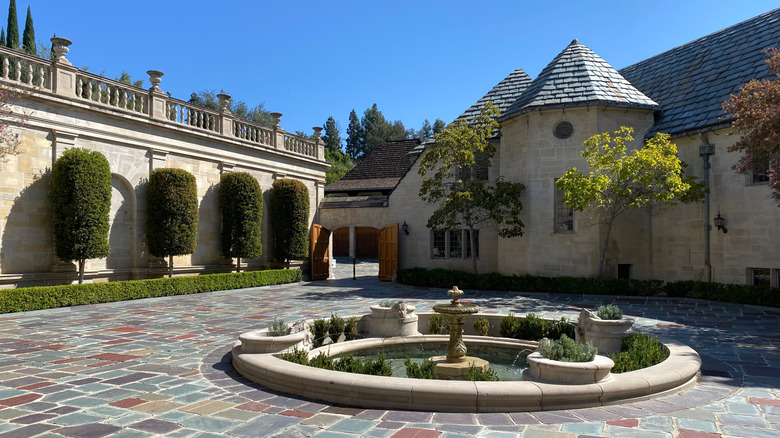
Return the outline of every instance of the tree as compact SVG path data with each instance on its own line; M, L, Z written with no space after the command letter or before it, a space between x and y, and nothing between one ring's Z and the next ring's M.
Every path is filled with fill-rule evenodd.
M602 275L609 238L616 218L629 209L661 204L675 205L678 200L685 203L702 201L704 194L704 183L691 176L683 177L683 170L686 165L677 156L677 146L671 142L668 134L659 133L647 140L644 146L629 153L626 145L633 141L632 128L622 126L612 136L608 133L595 135L584 142L584 148L580 154L587 162L591 170L587 176L575 168L569 169L556 183L556 187L564 193L563 202L579 212L591 206L607 229L600 251L598 276Z
M387 141L407 139L406 133L406 129L401 121L388 122L378 108L375 102L372 107L365 110L364 115L361 120L361 128L362 138L359 158L365 157Z
M66 262L78 260L79 283L83 283L85 259L108 257L110 250L108 241L109 225L109 214L111 202L111 172L108 160L98 152L77 148L73 148L65 151L61 157L57 159L52 168L51 177L51 189L49 196L52 206L52 223L56 256Z
M362 149L362 141L363 137L362 128L356 112L353 108L349 116L349 123L347 128L346 153L353 161L357 160L360 156Z
M114 79L119 82L137 87L142 88L144 80L143 79L133 80L130 74L124 70L123 70L120 77Z
M18 51L20 46L19 41L18 21L16 9L15 0L10 0L8 12L7 27L7 31L6 46L10 48Z
M25 26L23 32L22 47L22 51L29 54L34 55L38 55L34 31L33 21L30 8L28 5Z
M334 118L331 115L323 126L324 130L322 138L325 143L325 149L332 151L341 151L341 139L339 133L340 128Z
M440 119L437 118L433 125L433 133L434 135L439 133L443 131L446 126L445 122Z
M18 126L23 124L28 120L29 116L22 112L14 112L10 104L26 94L26 92L19 92L0 85L0 161L5 159L6 155L17 155L22 151L21 146L21 140L19 134L10 130L11 126Z
M308 256L308 229L309 207L309 195L308 190L302 182L292 179L278 179L272 185L270 201L271 205L271 224L273 239L274 256L279 260L289 263L290 260L303 259Z
M522 236L524 226L520 218L522 210L521 196L524 190L523 184L509 182L500 177L492 184L478 171L480 166L489 166L497 148L490 140L499 129L499 124L495 119L500 112L489 102L477 118L470 124L464 120L457 120L434 136L434 143L423 156L418 173L424 178L418 195L426 202L439 205L427 222L427 227L434 230L451 230L461 226L468 227L471 248L476 248L476 230L479 225L491 223L498 226L498 235L503 238ZM471 255L473 273L477 273L476 249Z
M419 135L420 140L424 141L428 139L433 137L433 129L428 120L429 119L425 119L421 128L418 133Z
M331 183L338 180L354 167L354 165L348 155L344 154L341 149L341 140L339 134L340 127L333 117L329 117L324 126L324 133L322 137L325 144L325 158L331 165L326 174L326 183Z
M169 278L173 273L173 256L194 253L196 245L198 212L197 188L195 176L182 169L163 168L155 170L150 174L147 192L147 243L150 254L156 257L169 257Z
M6 46L6 43L5 32L4 28L0 28L0 45L5 46Z
M219 203L222 216L221 245L223 256L237 258L237 272L241 271L241 258L257 258L262 254L261 229L263 201L261 188L257 180L248 173L226 173L221 176L219 188Z
M747 174L758 171L762 173L766 171L773 198L780 204L780 80L776 77L771 79L759 80L753 79L742 87L737 95L732 95L723 105L724 112L734 115L732 126L741 137L736 143L728 148L729 152L743 152L742 156L734 167L737 172ZM769 58L765 61L775 76L780 76L780 51L776 48L766 51Z
M273 127L273 120L270 114L265 108L263 102L253 107L249 107L245 102L239 100L231 99L228 109L232 112L235 117L256 124L267 127ZM219 100L217 96L218 93L214 90L201 90L203 91L191 93L189 103L203 107L215 111L219 111Z

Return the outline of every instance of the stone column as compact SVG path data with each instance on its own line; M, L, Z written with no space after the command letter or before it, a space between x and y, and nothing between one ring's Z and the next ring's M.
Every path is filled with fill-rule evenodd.
M52 51L56 55L51 67L51 80L52 92L72 98L76 95L76 76L77 68L73 67L69 60L64 57L69 51L69 45L73 43L65 38L54 37L50 39L52 43Z
M282 113L274 112L269 114L273 117L273 121L274 143L273 146L277 149L285 150L285 132L279 125Z
M57 159L62 156L63 152L67 149L76 147L76 140L78 137L77 133L54 129L51 130L54 141L52 144L52 167Z
M153 170L166 167L166 163L167 157L168 152L156 149L150 149L150 163L149 161L150 166L149 171L150 175Z
M233 137L233 130L234 132L233 123L234 117L229 108L231 95L222 93L216 95L219 99L219 107L220 121L219 132L224 136Z
M355 257L356 255L356 227L351 225L350 227L349 225L349 253L350 257Z
M149 107L148 105L149 116L155 119L162 120L166 120L168 115L167 107L167 96L160 88L161 78L164 74L162 71L150 70L146 72L150 77L149 81L153 85L149 90Z

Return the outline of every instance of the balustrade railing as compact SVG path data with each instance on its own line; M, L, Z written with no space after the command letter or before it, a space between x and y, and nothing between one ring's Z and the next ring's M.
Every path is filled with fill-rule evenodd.
M233 136L252 142L269 146L275 146L274 141L275 136L272 129L264 127L258 125L254 125L244 121L237 119L233 121Z
M106 78L101 76L79 71L76 75L76 81L75 94L77 98L83 99L117 108L128 110L141 113L148 113L148 93L146 90Z
M193 127L202 129L207 131L218 132L218 124L219 114L201 107L195 106L183 101L172 99L168 99L167 104L167 118L171 121Z
M290 135L285 135L284 140L285 145L285 149L291 152L308 156L314 157L316 156L315 143L311 141L303 139L299 137Z
M44 60L35 56L30 55L4 47L0 47L0 59L2 59L2 79L8 80L13 82L35 86L47 89L51 89L51 75L50 62Z

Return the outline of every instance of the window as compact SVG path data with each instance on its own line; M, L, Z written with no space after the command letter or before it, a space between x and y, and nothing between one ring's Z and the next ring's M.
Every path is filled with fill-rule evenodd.
M574 231L573 226L573 209L563 202L564 196L563 191L556 189L555 194L555 211L554 213L555 217L554 232L559 233L569 233Z
M457 174L458 178L464 181L467 181L471 179L472 172L474 172L474 177L476 181L487 181L489 174L488 167L489 169L489 162L484 153L477 153L475 157L475 164L471 167L465 168L460 168Z
M749 280L751 285L770 287L771 285L770 268L749 268Z
M436 258L446 258L446 231L433 231L432 238L432 252L431 257Z
M447 231L432 231L431 238L431 258L471 258L471 249L470 234L469 230L449 230ZM475 229L475 256L479 258L479 231Z
M465 243L466 249L465 258L471 258L471 245L470 230L465 230ZM474 230L475 249L474 253L476 258L479 258L479 230Z
M618 264L618 279L622 279L629 280L631 279L631 264Z
M761 184L765 183L769 181L769 177L767 176L768 166L768 161L763 161L764 164L760 164L761 162L760 160L757 164L755 162L750 176L751 180L751 184Z

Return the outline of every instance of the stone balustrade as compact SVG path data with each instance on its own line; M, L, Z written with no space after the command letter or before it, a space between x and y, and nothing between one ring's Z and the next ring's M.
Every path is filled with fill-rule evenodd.
M144 114L156 121L198 132L220 135L246 144L251 147L263 146L294 155L324 161L324 142L320 141L321 128L315 128L312 140L286 133L278 124L282 113L272 113L274 126L269 128L236 118L229 110L230 95L220 94L220 109L216 111L204 108L171 97L160 88L163 73L155 70L148 71L151 88L147 90L77 69L66 58L71 41L54 36L51 40L54 60L47 60L4 47L0 47L0 58L2 62L2 74L0 82L47 90L56 95L93 105L110 107L115 110L132 114Z

